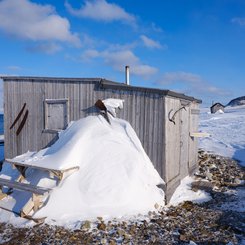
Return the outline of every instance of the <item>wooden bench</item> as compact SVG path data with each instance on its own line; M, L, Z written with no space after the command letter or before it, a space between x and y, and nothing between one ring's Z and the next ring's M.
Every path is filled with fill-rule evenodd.
M49 194L52 189L48 188L41 187L39 186L35 186L30 184L22 183L14 181L1 178L0 179L0 185L1 187L6 186L6 187L16 189L22 191L30 192L32 193L32 197L21 210L21 217L24 217L28 215L32 210L37 211L43 203L42 198L43 200L44 195L45 195ZM3 195L5 194L3 193L2 193Z
M39 166L34 165L30 163L25 163L16 161L9 159L5 159L4 163L5 162L11 164L20 172L20 176L14 181L9 180L0 178L0 186L4 186L22 191L31 192L32 196L22 209L19 215L26 218L27 217L34 220L29 214L33 209L34 213L36 211L40 208L43 203L43 201L44 195L49 194L52 189L40 187L41 186L35 186L30 184L22 183L22 181L25 177L25 172L27 168L31 168L44 171L48 171L52 177L56 176L57 177L59 181L63 179L64 174L70 171L75 171L79 170L79 166L76 166L64 169L59 169L47 168ZM2 193L1 188L0 189L0 200L7 196L8 193ZM40 221L38 218L38 222Z
M48 171L51 175L55 176L60 180L62 180L63 177L66 172L79 170L79 166L76 166L64 169L59 170L59 169L46 168L44 167L34 165L30 163L24 163L16 161L14 161L10 159L5 159L5 162L9 163L15 166L19 170L21 174L25 177L24 175L26 167L27 168L31 168L40 170L44 171Z

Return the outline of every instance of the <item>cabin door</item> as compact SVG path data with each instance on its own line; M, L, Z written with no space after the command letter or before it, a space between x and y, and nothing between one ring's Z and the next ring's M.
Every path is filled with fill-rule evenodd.
M196 169L198 160L198 139L194 137L189 137L189 173L191 173ZM192 103L190 110L190 124L189 129L190 133L197 132L198 132L198 128L199 114L200 113L198 104L196 103Z
M180 171L181 177L184 177L188 175L189 155L189 108L187 105L184 110L183 108L180 112Z

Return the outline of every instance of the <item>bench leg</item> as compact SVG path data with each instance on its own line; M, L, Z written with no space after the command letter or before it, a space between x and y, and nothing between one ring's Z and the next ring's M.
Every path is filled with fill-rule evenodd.
M25 177L25 173L27 169L27 167L20 166L16 165L12 165L13 167L13 169L17 169L19 172L23 177L24 179Z
M2 187L0 185L0 200L5 199L3 198L7 197L7 194L3 193L2 191Z
M25 179L24 176L20 174L16 180L16 182L20 182L20 183Z
M31 199L29 199L29 200L23 208L21 212L21 217L25 217L25 216L29 215L29 213L33 210L35 213L38 210L43 203L42 200L42 195L33 194Z
M63 177L63 173L59 171L50 171L50 173L52 176L56 176L59 180L60 181L61 181Z
M33 200L34 207L33 208L34 212L36 212L43 203L42 200L42 196L40 195L33 194L32 200Z
M30 199L29 200L22 209L20 213L20 216L23 217L27 216L32 210L34 206L34 204L32 198Z

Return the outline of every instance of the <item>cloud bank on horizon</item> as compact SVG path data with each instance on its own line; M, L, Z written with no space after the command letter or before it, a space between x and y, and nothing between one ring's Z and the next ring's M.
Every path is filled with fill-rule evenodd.
M45 0L1 0L0 5L0 36L2 44L0 48L1 53L0 72L6 74L77 77L104 77L117 81L123 80L123 75L125 64L130 66L132 84L138 86L158 87L166 89L170 89L200 98L208 105L212 100L227 101L234 97L240 96L244 88L244 74L241 63L244 59L245 49L243 44L245 40L245 14L237 10L245 5L238 0L234 0L231 8L231 2L222 3L223 8L217 7L218 0L208 1L201 6L194 1L189 0L189 9L182 3L175 4L177 0L163 2L158 0L153 4L147 0L139 6L132 1L86 0L75 1L71 0L56 2ZM1 103L3 93L1 88Z

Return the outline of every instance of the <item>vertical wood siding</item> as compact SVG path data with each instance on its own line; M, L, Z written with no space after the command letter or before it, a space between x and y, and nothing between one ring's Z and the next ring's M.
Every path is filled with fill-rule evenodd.
M188 105L184 107L186 108L180 111L180 162L181 160L180 166L181 170L180 168L181 179L189 174L189 138L190 136L189 131L190 129L189 120L190 106Z
M193 168L197 162L197 141L189 138L189 132L197 131L198 123L198 115L190 115L191 109L198 109L198 103L192 103L185 112L184 110L176 114L174 124L168 120L168 112L173 109L172 114L181 107L180 99L162 95L162 94L130 90L110 89L100 89L98 86L98 81L85 81L81 82L67 79L67 81L32 79L22 81L18 80L9 81L4 81L4 97L5 157L10 158L28 151L36 151L45 147L55 139L56 135L44 132L44 103L45 99L69 99L69 104L68 113L71 121L79 119L91 114L95 114L94 105L98 99L117 98L124 100L124 108L117 113L118 117L129 121L136 132L147 154L160 174L167 183L176 183L180 180L180 176L186 176L188 168ZM21 109L24 103L29 111L27 122L19 136L15 135L20 122L11 130L9 128Z
M197 166L198 156L197 151L198 153L198 140L197 138L189 137L189 171L190 173L194 171ZM189 116L190 118L190 127L189 129L190 133L194 132L198 132L199 115L195 113L190 112ZM198 110L199 106L197 103L192 103L190 109L190 111L194 110Z
M166 141L165 147L165 151L166 157L165 162L167 163L165 166L165 180L168 182L173 181L173 183L177 177L177 180L180 174L180 113L176 113L175 118L174 117L175 124L169 120L180 107L181 106L180 102L181 101L174 98L165 97L165 109L166 107L165 116L165 143Z

